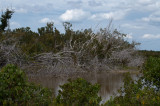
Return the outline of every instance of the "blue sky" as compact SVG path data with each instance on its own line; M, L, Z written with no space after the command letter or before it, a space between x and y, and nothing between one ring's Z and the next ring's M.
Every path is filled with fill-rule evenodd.
M20 27L24 27L29 26L33 31L37 31L37 28L44 26L48 22L53 21L56 28L63 32L62 22L67 21L73 23L73 29L80 29L91 28L97 32L100 27L105 28L112 17L113 21L113 27L118 29L121 32L127 34L127 40L131 41L133 40L142 44L138 47L139 49L154 50L160 51L160 0L0 0L0 9L1 11L7 8L11 8L15 10L12 19L10 20L10 24L12 29Z

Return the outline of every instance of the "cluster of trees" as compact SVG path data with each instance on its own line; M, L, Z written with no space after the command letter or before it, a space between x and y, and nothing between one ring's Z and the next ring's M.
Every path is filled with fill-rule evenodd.
M89 29L73 31L71 23L65 22L63 24L66 33L60 33L60 31L55 27L53 22L49 22L45 27L38 28L38 32L33 32L29 27L25 27L19 28L9 31L2 30L0 34L0 65L2 66L6 64L15 64L21 67L22 69L31 70L31 68L36 69L41 71L46 70L54 72L54 73L58 72L65 72L69 73L69 71L82 70L108 70L118 66L119 67L129 66L130 67L137 67L142 66L143 60L138 54L136 48L137 43L134 42L130 43L124 40L125 34L121 33L116 29L112 30L110 29L111 23L107 28L101 29L96 33ZM8 10L3 14L1 19L10 19L13 12ZM2 25L7 25L2 23L1 21ZM6 15L9 14L9 17Z

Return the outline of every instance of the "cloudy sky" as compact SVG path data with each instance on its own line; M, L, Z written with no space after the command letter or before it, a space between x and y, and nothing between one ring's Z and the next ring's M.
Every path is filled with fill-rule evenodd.
M141 49L154 50L160 50L160 0L0 0L0 9L1 11L7 8L11 8L15 10L15 12L10 22L12 29L20 27L24 27L29 26L33 31L37 31L37 28L40 27L45 26L46 22L53 21L55 25L59 30L63 32L62 22L67 21L73 23L73 29L80 29L91 28L96 31L101 27L103 28L107 26L111 18L113 19L113 27L116 28L123 33L126 33L128 37L126 39L130 41L136 41L142 44L137 48Z

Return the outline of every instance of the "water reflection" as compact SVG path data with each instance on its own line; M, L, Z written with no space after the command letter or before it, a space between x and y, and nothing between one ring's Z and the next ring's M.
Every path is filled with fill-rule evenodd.
M124 73L102 72L98 72L100 73L86 73L83 75L81 77L90 82L93 84L95 83L99 83L101 86L101 90L100 88L99 94L102 98L102 103L109 99L109 98L115 94L116 94L118 89L123 86L123 83ZM46 87L53 89L53 90L55 93L56 96L58 93L59 88L60 90L59 85L64 85L62 84L66 83L68 78L71 78L75 79L77 77L75 76L69 77L65 77L61 78L63 77L46 76L39 76L35 77L29 78L32 82L38 83ZM133 79L136 79L136 74L131 74Z

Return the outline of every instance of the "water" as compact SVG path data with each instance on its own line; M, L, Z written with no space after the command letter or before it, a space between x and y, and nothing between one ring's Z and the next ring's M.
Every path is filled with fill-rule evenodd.
M86 73L81 76L81 77L90 82L93 84L95 83L99 83L101 86L101 90L100 88L99 94L102 98L102 103L103 103L108 100L109 100L111 96L113 96L117 94L117 90L124 85L123 84L124 73L114 72L101 72L97 73L93 72L95 73ZM38 76L30 78L28 79L33 82L38 83L46 87L51 88L54 92L56 97L57 94L58 96L59 85L62 85L67 82L67 79L70 78L74 79L79 76L75 75L75 76L65 77L46 76ZM137 79L136 74L132 73L131 75L133 79Z

